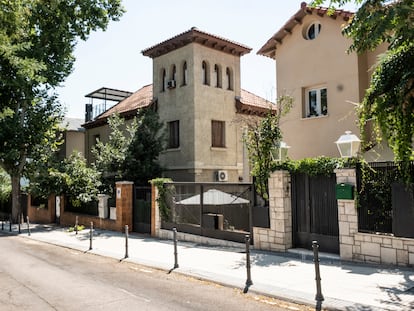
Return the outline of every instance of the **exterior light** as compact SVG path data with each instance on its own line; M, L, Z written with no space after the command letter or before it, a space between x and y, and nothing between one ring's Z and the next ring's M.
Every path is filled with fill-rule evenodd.
M273 161L282 162L286 160L287 158L288 149L291 148L285 142L281 141L277 143L276 143L274 148L271 150L271 154Z
M346 131L345 134L340 136L339 139L335 142L337 146L341 156L341 158L349 158L354 157L356 156L360 146L361 141L360 140L357 136L351 133L351 131Z

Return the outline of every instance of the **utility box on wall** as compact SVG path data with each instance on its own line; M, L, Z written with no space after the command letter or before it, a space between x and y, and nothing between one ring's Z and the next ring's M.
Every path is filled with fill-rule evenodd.
M353 200L354 198L354 186L350 184L341 183L336 185L336 199L346 199Z

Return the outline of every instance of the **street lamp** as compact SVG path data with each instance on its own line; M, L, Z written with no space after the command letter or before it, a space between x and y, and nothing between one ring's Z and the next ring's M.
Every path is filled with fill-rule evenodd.
M288 151L288 149L291 147L287 145L286 142L281 141L277 143L276 143L274 148L271 150L271 154L273 161L282 162L282 161L286 160Z
M344 135L341 135L337 141L335 142L337 146L341 156L341 158L349 158L354 157L356 156L360 146L361 141L360 140L357 136L351 133L351 131L346 131Z

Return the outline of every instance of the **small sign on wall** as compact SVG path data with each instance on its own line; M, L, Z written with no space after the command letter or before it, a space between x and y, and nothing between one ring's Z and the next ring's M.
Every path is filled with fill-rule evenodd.
M117 188L116 191L117 198L120 199L121 197L121 188Z

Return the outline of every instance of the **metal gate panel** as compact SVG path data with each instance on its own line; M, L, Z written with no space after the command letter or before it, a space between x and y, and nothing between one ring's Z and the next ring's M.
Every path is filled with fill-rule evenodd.
M151 233L151 187L135 187L134 207L133 214L133 231L141 233Z
M320 251L335 253L339 253L339 235L338 212L337 202L335 194L335 189L336 179L335 175L325 176L309 176L305 174L292 174L292 204L293 238L294 247L311 249L312 241L317 240L320 246Z

